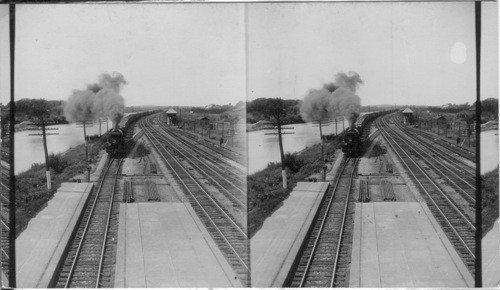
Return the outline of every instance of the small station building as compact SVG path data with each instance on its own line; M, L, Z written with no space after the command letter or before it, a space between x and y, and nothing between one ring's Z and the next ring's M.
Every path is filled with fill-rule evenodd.
M409 124L413 123L413 112L410 108L406 108L402 113L403 113L403 123L405 124Z
M177 113L174 109L170 108L166 113L167 117L167 124L170 125L175 125L177 122Z

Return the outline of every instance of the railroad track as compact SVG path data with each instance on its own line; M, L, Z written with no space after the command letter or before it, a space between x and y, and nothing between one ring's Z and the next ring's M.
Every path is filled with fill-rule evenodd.
M116 235L116 232L110 232L110 224L115 214L112 208L116 208L114 200L117 180L122 162L122 158L109 160L104 174L100 181L98 188L93 191L90 201L85 210L84 215L80 223L76 234L66 255L64 263L56 281L55 287L60 288L68 288L111 287L112 283L109 272L109 268L115 267L106 262L106 243L110 235ZM118 231L116 226L113 231Z
M386 127L378 123L378 127L382 135L406 169L409 175L424 194L424 197L429 208L468 269L474 277L475 253L475 227L471 222L469 218L462 213L440 188L432 178L411 157L396 141L387 130Z
M10 246L9 237L10 233L9 222L9 205L10 203L8 195L9 193L9 187L6 185L9 184L9 175L4 171L7 169L1 166L0 171L0 200L1 208L0 210L1 214L0 225L1 229L0 231L1 265L3 270L6 275L8 275L9 267L9 250Z
M422 140L426 139L426 140L435 146L437 143L441 146L470 161L475 162L475 158L476 154L468 149L463 147L460 147L450 142L444 140L434 134L421 129L414 128L410 127L405 127L405 130L410 133L420 136ZM402 120L398 118L399 122L394 122L397 124L401 124ZM400 115L397 116L401 117Z
M456 152L461 151L468 153L469 155L470 151L461 148L450 142L447 142L427 132L423 132L424 134L419 130L405 126L403 126L401 122L394 121L395 126L407 135L411 137L425 147L436 156L438 156L447 162L453 163L457 170L460 170L460 173L470 179L475 179L475 166L472 166L463 162L464 158L475 163L475 152L470 159ZM396 116L392 117L397 120ZM436 141L442 141L440 142L436 143Z
M168 147L175 156L188 162L192 168L202 175L232 203L232 207L236 206L246 215L246 200L247 198L245 189L246 187L245 174L232 166L226 164L227 169L217 162L219 159L200 152L197 146L193 146L185 141L169 134L169 131L162 131L154 128L151 123L151 118L143 120L147 125L156 135L159 140L163 141L163 144Z
M204 142L200 142L198 138L194 138L192 133L178 130L161 122L161 115L159 115L156 124L166 132L169 136L191 148L196 151L201 152L203 157L204 158L213 162L220 164L221 162L230 166L235 170L237 176L246 175L246 168L243 161L239 162L234 159L235 155L230 155L224 154L228 149L224 149L219 146L212 143ZM238 166L234 165L237 164Z
M229 159L234 161L243 166L246 166L246 157L240 153L233 150L227 147L215 146L211 143L209 143L213 146L207 146L207 142L199 142L200 138L197 134L190 132L186 130L181 130L170 127L169 129L173 135L174 134L181 135L192 140L192 142L196 142L202 147L206 147L208 150L208 152L215 151L219 154ZM159 114L158 124L167 127L167 126L163 125L167 122L164 120L165 114Z
M156 136L155 132L149 127L141 123L146 136L171 172L184 190L194 210L225 257L228 262L231 266L244 286L250 287L249 264L249 247L246 226L238 224L222 205L207 192L200 182L182 165L164 145L164 142Z
M345 159L340 171L336 177L334 186L330 188L324 198L316 220L301 249L299 258L288 277L284 287L348 287L349 280L350 258L352 239L353 215L354 210L349 204L353 198L351 193L352 183L356 170L358 159L352 159Z
M437 150L419 142L419 140L407 135L402 131L392 128L388 125L386 120L382 119L378 122L386 127L391 131L392 135L399 144L406 149L410 150L410 155L415 156L415 159L424 161L426 165L442 178L450 186L467 202L469 207L473 207L475 203L475 176L471 176L462 170L460 166L457 165L458 160L453 160L449 155L450 153L443 150Z
M4 216L4 210L7 208L2 205L1 226L1 236L0 240L1 246L1 265L3 270L6 275L8 275L10 258L9 257L9 246L10 248L9 238L10 230L8 224L8 215Z

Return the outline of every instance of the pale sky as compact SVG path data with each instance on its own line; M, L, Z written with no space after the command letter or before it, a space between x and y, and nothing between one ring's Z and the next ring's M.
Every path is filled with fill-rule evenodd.
M16 26L16 98L67 99L73 90L85 88L85 84L95 82L101 73L121 72L128 83L122 92L128 106L137 105L182 105L233 104L245 99L245 79L244 12L242 4L98 4L76 4L70 5L17 5Z
M9 14L8 5L4 4L0 4L0 102L5 104L9 101L10 97L10 80L9 49Z
M235 103L246 98L275 97L302 99L309 89L316 89L331 81L336 73L354 71L365 81L358 91L364 105L391 104L440 105L447 103L472 103L475 99L474 2L358 3L317 3L135 4L92 4L16 5L16 98L40 98L64 100L76 89L83 89L89 83L95 82L101 73L121 72L129 83L122 91L127 106L148 105L198 105ZM498 8L496 2L483 2L483 44L482 97L498 97ZM7 4L0 8L0 94L9 96L8 75L8 23Z
M365 83L357 90L363 105L391 104L440 105L447 103L475 102L475 92L474 3L452 3L448 2L434 3L360 3L286 3L249 4L247 14L248 22L249 80L249 100L264 97L274 97L302 99L310 89L320 89L324 83L333 81L335 73L353 71L358 72ZM487 61L483 62L482 96L498 98L498 40L496 3L483 3L483 55Z

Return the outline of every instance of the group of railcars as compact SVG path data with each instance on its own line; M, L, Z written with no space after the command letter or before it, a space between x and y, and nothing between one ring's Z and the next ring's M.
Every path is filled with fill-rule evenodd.
M367 123L375 118L388 113L393 112L393 110L388 111L384 111L370 112L359 116L352 126L351 126L344 131L342 142L342 151L349 157L353 157L360 156L363 151L363 131Z
M127 131L130 129L132 124L136 121L142 117L158 112L159 111L147 111L143 112L130 114L124 117L121 122L111 129L108 133L105 146L105 150L111 158L117 158L122 156L127 152L126 145L127 142L126 137Z

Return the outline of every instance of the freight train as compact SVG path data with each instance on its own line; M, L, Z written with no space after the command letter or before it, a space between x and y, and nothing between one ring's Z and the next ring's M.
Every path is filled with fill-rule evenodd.
M388 111L380 111L367 113L359 117L353 125L344 131L342 143L342 151L349 157L353 157L360 156L363 152L363 143L364 141L362 136L364 128L368 122L379 116L395 111L393 109Z
M111 129L108 133L105 146L106 151L111 158L120 158L124 156L127 151L127 142L130 141L126 137L128 129L133 129L132 124L142 117L159 112L158 109L154 111L146 111L144 112L131 114L123 118L123 120L115 127Z

